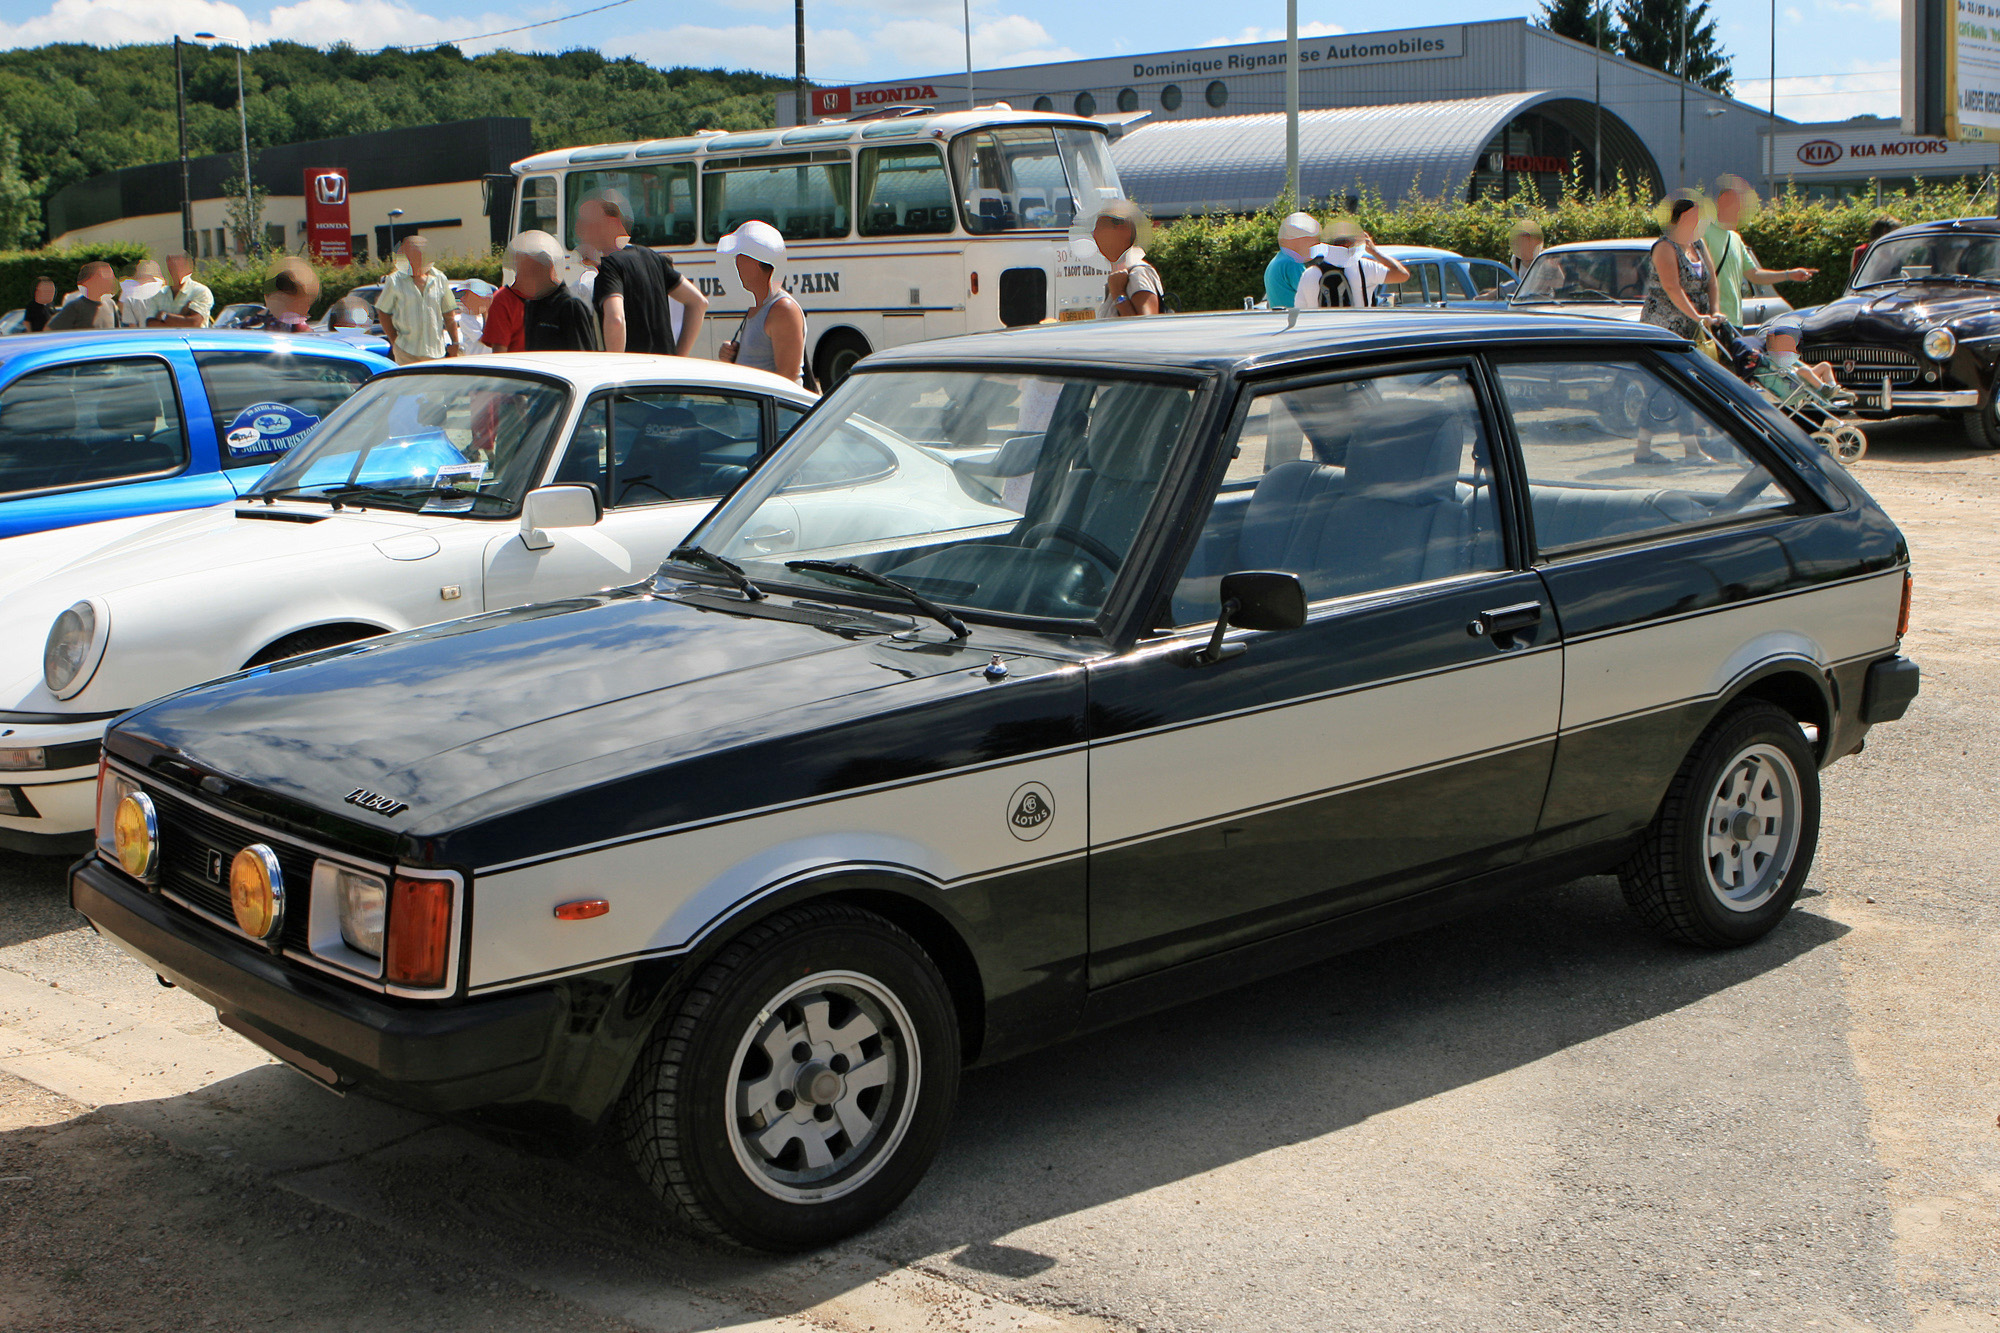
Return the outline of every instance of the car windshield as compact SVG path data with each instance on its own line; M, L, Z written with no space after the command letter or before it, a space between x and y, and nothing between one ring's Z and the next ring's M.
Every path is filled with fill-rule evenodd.
M1862 287L1912 280L2000 282L2000 236L1959 232L1946 232L1885 239L1870 250L1852 285Z
M1187 385L1104 377L936 369L857 373L798 427L775 456L702 525L690 540L737 564L760 586L786 584L821 597L846 593L878 600L886 594L850 574L798 568L801 562L844 562L898 581L937 603L963 610L1073 620L1095 617L1124 567L1189 420L1195 390ZM677 578L693 567L670 562L664 575Z
M505 514L514 510L538 476L547 442L565 416L568 390L542 380L497 374L417 373L387 376L363 386L327 420L310 442L284 457L249 494L256 496L289 495L441 513Z
M1593 304L1642 301L1644 297L1645 267L1650 257L1644 249L1606 247L1543 252L1532 264L1512 299L1520 303Z

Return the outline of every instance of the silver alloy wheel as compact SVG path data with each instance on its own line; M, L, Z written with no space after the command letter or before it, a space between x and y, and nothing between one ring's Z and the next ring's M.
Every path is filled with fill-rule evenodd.
M1729 761L1711 797L1704 832L1704 853L1710 889L1725 907L1736 912L1752 912L1766 903L1780 890L1798 848L1803 804L1799 779L1790 757L1773 745L1758 743L1746 748Z
M829 970L797 980L767 1002L737 1046L728 1093L731 1149L748 1177L765 1192L791 1202L824 1202L853 1191L874 1176L894 1155L914 1115L922 1066L909 1015L898 998L878 981L858 973Z

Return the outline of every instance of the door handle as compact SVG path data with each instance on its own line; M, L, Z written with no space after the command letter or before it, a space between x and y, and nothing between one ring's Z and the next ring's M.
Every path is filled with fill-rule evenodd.
M1474 637L1490 637L1496 640L1538 626L1542 617L1542 605L1538 602L1527 602L1483 611L1470 620L1466 627L1468 635Z

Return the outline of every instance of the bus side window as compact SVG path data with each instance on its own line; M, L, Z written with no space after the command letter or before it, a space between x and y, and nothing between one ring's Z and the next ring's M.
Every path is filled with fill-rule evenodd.
M936 149L925 144L864 148L859 155L859 234L870 236L949 233L952 229L950 191L942 158Z
M541 230L554 234L558 228L557 181L552 175L526 177L522 182L516 231Z
M568 228L565 243L573 249L577 243L575 229L577 209L584 200L600 193L613 193L625 202L633 241L649 247L692 243L695 229L694 168L692 162L622 167L603 171L571 171L568 176Z

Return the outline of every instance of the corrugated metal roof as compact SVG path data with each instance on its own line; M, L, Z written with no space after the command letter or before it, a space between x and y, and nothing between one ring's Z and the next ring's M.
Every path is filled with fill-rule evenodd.
M1544 102L1566 99L1564 93L1530 91L1496 96L1301 111L1300 118L1300 193L1308 200L1347 195L1368 187L1391 199L1402 197L1414 183L1428 196L1464 190L1481 149L1514 117ZM1154 122L1128 131L1111 148L1127 193L1157 215L1174 216L1203 211L1248 212L1267 206L1285 186L1287 118L1281 113Z

